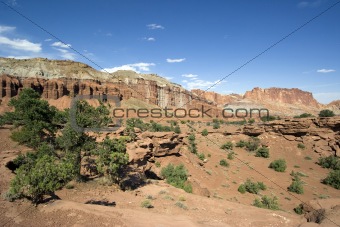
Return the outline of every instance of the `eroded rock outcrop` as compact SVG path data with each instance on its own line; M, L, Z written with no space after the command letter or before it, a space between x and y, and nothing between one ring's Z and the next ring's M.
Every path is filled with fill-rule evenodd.
M312 118L292 119L288 119L272 121L266 123L262 125L245 125L243 129L243 134L251 136L256 136L260 135L264 133L269 133L283 136L286 139L290 141L297 141L306 144L311 145L312 149L316 152L322 155L327 155L331 154L339 156L340 154L340 117L333 117L331 118Z
M138 135L135 142L128 144L127 148L127 152L129 155L129 162L137 167L144 166L146 165L148 161L153 162L155 157L162 157L172 155L180 155L180 150L183 145L183 141L184 135L180 134L177 134L173 132L147 132L142 133Z

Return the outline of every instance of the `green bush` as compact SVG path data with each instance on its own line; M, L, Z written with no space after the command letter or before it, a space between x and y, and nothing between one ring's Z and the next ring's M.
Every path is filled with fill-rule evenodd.
M225 143L219 148L227 150L232 150L233 148L233 143L229 141Z
M209 130L206 129L202 130L201 135L203 136L207 136L208 135L208 131Z
M260 142L259 138L255 137L250 137L248 141L246 142L245 146L248 151L256 151L258 148L260 144Z
M254 206L261 208L269 209L274 210L278 210L279 208L278 200L277 197L275 197L271 198L267 196L263 196L260 200L256 198L253 203Z
M189 143L189 149L191 153L196 154L197 154L198 150L197 152L197 145L195 141L196 138L194 134L190 134L188 137Z
M331 155L327 157L320 157L318 161L318 164L324 168L327 168L335 170L340 170L340 158L332 155Z
M307 113L303 113L303 114L295 116L293 117L296 118L302 118L315 117L311 114Z
M161 176L165 178L167 183L170 184L175 187L183 189L187 192L191 193L192 192L192 188L190 184L187 182L188 174L183 164L181 164L177 166L171 165L173 164L168 164L166 167L162 168L161 172Z
M173 131L178 134L182 133L181 132L181 130L179 126L174 127L174 130Z
M201 153L197 155L199 159L203 161L205 158L205 157L204 153Z
M288 191L293 192L299 194L303 194L304 192L303 186L303 182L301 180L298 176L295 176L293 179L292 183L291 184L288 188Z
M264 116L260 118L261 120L261 121L265 122L270 121L277 120L280 118L273 116Z
M258 157L269 158L269 149L266 147L263 147L259 148L256 152L255 156Z
M255 123L255 119L251 118L248 120L249 125L250 124L251 124Z
M331 117L335 116L334 112L330 110L326 109L325 110L321 110L319 114L319 117Z
M11 200L19 198L25 197L29 199L34 203L38 203L42 201L44 195L53 195L56 190L59 189L65 185L72 179L75 174L74 169L71 163L67 161L58 162L56 158L48 155L44 155L35 159L30 159L30 161L22 165L16 170L16 174L15 178L11 181L9 190L6 196Z
M328 175L323 181L323 183L331 186L337 189L340 189L340 170L332 170Z
M242 184L238 187L238 191L243 194L246 192L246 189L244 184Z
M151 202L150 200L145 200L141 202L141 207L145 208L149 208L147 209L152 208L154 207Z
M294 208L294 212L297 214L302 215L304 213L303 208L303 207L301 204L299 205L298 206Z
M242 148L246 146L247 142L243 140L240 140L240 141L236 143L235 147L239 147Z
M221 160L220 161L220 165L225 167L229 167L229 162L228 164L227 160L223 159Z
M274 160L274 161L270 163L269 168L271 168L278 172L284 172L286 170L287 164L286 166L286 161L283 159L277 159L279 160Z
M234 158L235 153L233 152L229 152L227 157L229 160L233 160Z
M305 145L302 143L298 143L297 146L299 149L305 149Z
M258 183L253 182L249 179L247 179L245 183L240 185L241 189L239 189L243 191L243 187L244 189L244 190L250 193L255 194L259 194L257 193L261 190L266 190L266 187L263 182L256 182Z
M213 129L219 129L220 127L220 123L219 122L215 122L214 124L213 122Z

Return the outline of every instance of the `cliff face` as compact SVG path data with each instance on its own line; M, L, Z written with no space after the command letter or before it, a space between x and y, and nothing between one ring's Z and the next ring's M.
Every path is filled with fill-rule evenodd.
M282 88L271 88L265 89L259 88L257 87L250 91L247 91L244 96L245 99L254 100L260 102L273 102L285 104L292 104L297 105L308 106L318 108L322 107L321 106L321 104L320 104L313 98L312 93L300 90L301 89L294 88L290 89Z
M210 91L206 91L198 89L194 89L190 91L203 98L211 101L218 106L222 107L227 104L235 101L238 100L242 99L242 96L238 94L235 94L225 95Z
M58 99L64 96L73 97L77 95L99 95L104 93L108 95L119 95L126 100L132 97L150 104L154 104L161 107L192 108L196 108L200 109L203 107L212 108L212 114L218 113L217 106L211 102L186 90L179 85L171 83L165 79L153 74L138 74L132 71L119 71L112 74L98 71L84 64L70 61L61 61L42 59L17 60L13 59L0 58L0 89L0 98L6 97L10 98L19 94L23 88L32 88L37 91L46 99Z

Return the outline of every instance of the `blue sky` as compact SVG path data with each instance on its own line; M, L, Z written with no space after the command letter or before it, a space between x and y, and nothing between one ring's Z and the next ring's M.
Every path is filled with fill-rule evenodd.
M69 59L86 63L99 70L104 69L111 72L118 69L130 69L143 73L155 73L183 86L188 89L199 88L205 90L280 39L339 0L211 0L126 0L76 1L1 0L66 43L61 43L56 39L16 13L1 2L0 7L0 56L21 58L44 57L55 59ZM272 87L298 88L311 92L318 101L325 103L340 98L340 3L336 6L258 58L209 90L225 94L234 93L242 93L255 87L267 88ZM73 48L96 63L100 68L75 52Z

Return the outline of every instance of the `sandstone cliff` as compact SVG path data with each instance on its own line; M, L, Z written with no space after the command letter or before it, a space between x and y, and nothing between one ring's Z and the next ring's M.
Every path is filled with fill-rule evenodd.
M301 89L294 88L290 89L284 88L272 88L264 89L256 87L252 90L245 93L244 98L247 99L262 102L273 102L285 104L292 104L297 105L308 106L318 108L320 108L322 105L316 101L313 97L312 93L300 90Z
M133 97L147 103L156 105L161 107L194 108L200 109L203 106L213 109L212 114L217 113L217 107L213 103L186 90L179 85L170 82L165 79L153 74L138 74L132 71L118 71L112 74L98 71L85 64L71 61L65 61L42 59L40 58L23 60L0 58L0 98L6 97L10 98L17 95L23 88L32 88L40 93L43 98L56 100L64 96L73 97L77 95L98 95L104 93L110 95L120 95L124 101Z

